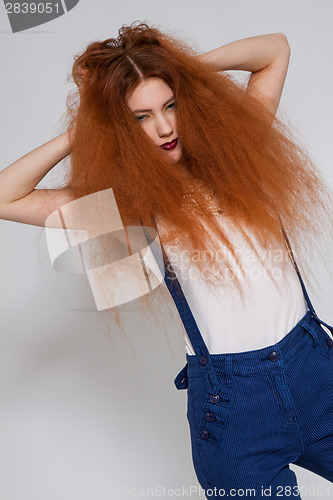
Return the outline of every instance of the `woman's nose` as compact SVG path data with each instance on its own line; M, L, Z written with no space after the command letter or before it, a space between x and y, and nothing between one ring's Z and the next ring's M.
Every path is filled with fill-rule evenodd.
M156 119L156 126L157 132L160 137L167 136L169 136L173 131L173 127L171 122L165 116L161 116Z

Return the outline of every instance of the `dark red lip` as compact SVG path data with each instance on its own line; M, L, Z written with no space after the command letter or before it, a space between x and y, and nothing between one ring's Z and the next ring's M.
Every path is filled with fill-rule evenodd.
M166 150L170 150L175 148L178 142L178 138L174 139L173 141L165 143L164 144L159 147L161 147Z

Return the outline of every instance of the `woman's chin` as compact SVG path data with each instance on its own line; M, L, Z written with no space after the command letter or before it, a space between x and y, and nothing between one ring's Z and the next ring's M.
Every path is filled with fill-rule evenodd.
M168 161L172 164L178 163L181 159L182 158L182 154L181 154L177 151L168 153Z
M183 150L180 143L178 141L178 143L174 149L172 150L165 150L165 157L169 163L173 164L178 163L181 159L183 155Z

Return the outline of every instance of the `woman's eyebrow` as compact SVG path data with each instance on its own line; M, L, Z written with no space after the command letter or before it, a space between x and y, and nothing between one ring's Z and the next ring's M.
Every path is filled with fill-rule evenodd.
M142 110L136 110L132 111L135 113L142 112L149 112L153 110L150 109L146 109ZM173 100L174 100L174 96L172 96L168 101L163 104L163 108L164 107L170 102Z

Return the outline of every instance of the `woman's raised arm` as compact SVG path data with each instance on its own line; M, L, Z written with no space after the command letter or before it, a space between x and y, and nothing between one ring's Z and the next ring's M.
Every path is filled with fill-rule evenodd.
M40 226L44 226L47 216L57 208L72 200L71 192L68 188L60 189L35 189L35 187L51 169L70 153L71 148L69 137L69 131L58 136L28 153L10 165L0 172L0 218L7 220Z
M235 41L203 54L196 57L207 63L217 71L238 70L248 71L252 73L250 77L246 91L255 95L266 104L268 109L275 115L280 101L289 63L290 53L290 46L284 33L274 33L272 34L260 35Z

